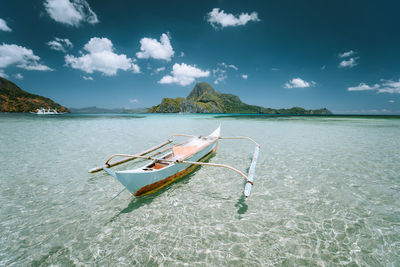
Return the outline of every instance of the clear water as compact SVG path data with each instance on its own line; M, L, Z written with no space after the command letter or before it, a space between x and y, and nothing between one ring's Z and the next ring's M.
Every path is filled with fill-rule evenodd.
M218 118L208 115L152 115L141 117L116 115L98 116L68 115L56 117L14 114L0 114L0 266L97 265L104 266L115 265L172 266L185 264L221 266L298 265L400 266L400 119L358 118L278 117ZM113 153L135 153L157 144L173 133L201 134L206 136L221 123L223 136L241 135L252 137L262 145L256 171L255 187L250 198L243 199L243 178L225 169L203 167L187 177L154 194L135 200L126 191L114 200L110 200L123 186L104 173L88 174L87 170L102 163ZM245 171L251 161L253 146L245 141L225 141L220 142L217 154L209 162L227 163Z

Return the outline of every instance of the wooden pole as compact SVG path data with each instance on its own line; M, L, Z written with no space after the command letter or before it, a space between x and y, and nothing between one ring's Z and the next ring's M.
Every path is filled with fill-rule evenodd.
M108 166L112 167L135 159L139 157L136 156L143 156L160 148L164 146L173 142L171 138L175 136L188 137L198 137L198 136L182 134L172 134L168 139L168 140L154 147L140 153L136 155L131 155L125 159L113 163L109 163L109 164L105 166L109 167ZM104 166L103 164L103 166L99 166L89 170L88 172L91 173L97 172L102 170ZM107 164L114 156L125 156L125 154L115 154L107 160ZM162 151L164 152L168 150L173 148L171 147L169 148ZM159 154L163 152L159 153L155 153L154 155L158 155ZM181 144L188 142L186 141Z
M170 139L175 136L186 137L197 137L198 139L199 136L190 135L184 134L175 134L171 135L168 139Z
M229 169L236 172L245 178L248 182L249 183L253 184L253 182L248 179L247 175L244 174L244 173L237 169L231 166L224 164L220 164L208 163L200 162L182 161L175 161L175 163L191 164L196 165L202 165L207 166L220 167Z
M111 157L107 160L108 165L111 167L114 166L133 160L140 157L137 156L143 156L160 148L171 143L172 141L170 138L162 143L156 146L141 152L135 155L116 154ZM123 156L128 158L126 158L112 163L108 163L114 156ZM103 170L104 165L97 167L89 170L88 172L91 173L97 172Z
M249 140L255 144L256 146L260 147L260 145L255 141L251 138L249 137L239 136L235 136L237 137L219 137L219 139L245 139Z

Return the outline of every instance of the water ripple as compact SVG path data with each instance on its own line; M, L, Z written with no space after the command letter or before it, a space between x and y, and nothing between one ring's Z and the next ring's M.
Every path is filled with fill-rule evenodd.
M280 118L258 119L215 118L208 116L149 116L139 119L118 119L114 117L42 119L30 116L7 115L0 118L0 160L3 164L0 180L0 266L99 265L156 266L160 265L265 266L273 265L330 266L342 265L359 266L396 266L400 261L400 155L400 120L349 118ZM207 134L220 123L225 136L238 135L250 136L261 143L261 152L256 171L255 185L251 198L243 197L243 178L222 169L202 167L192 174L152 195L134 199L126 191L113 201L111 197L122 189L120 184L104 173L88 174L87 169L97 165L114 153L133 153L154 145L164 137L176 132ZM217 154L210 161L230 164L243 171L249 167L253 148L245 142L221 141ZM138 166L131 162L128 166Z

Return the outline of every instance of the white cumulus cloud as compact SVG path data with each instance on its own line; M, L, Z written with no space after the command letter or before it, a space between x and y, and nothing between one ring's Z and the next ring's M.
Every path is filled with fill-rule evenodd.
M227 66L235 70L238 70L238 67L232 64L231 64Z
M85 80L89 80L93 81L93 78L90 76L80 76Z
M395 103L395 101L394 100L390 100L387 102L391 103Z
M235 69L233 70L238 70L238 67L232 64L227 64L224 62L220 63L218 63L218 65L224 67L225 69L230 68Z
M400 79L397 81L390 80L386 80L382 79L381 81L381 85L378 90L378 93L396 93L400 94Z
M149 58L160 59L168 61L170 61L174 54L175 53L170 43L170 39L166 33L162 34L159 41L155 39L145 37L140 40L141 47L140 49L141 51L136 53L137 58Z
M358 86L350 87L349 86L348 91L360 91L375 90L379 88L379 85L377 84L373 85L375 86L370 86L364 83L360 83Z
M349 57L355 54L356 53L352 50L342 53L340 53L339 56L340 58L344 58Z
M358 65L358 61L359 57L353 56L357 53L353 50L349 50L349 51L343 53L339 53L338 57L344 59L339 63L338 68L352 68Z
M216 79L214 80L214 84L218 84L225 81L228 77L226 74L226 70L222 69L217 67L217 68L212 70L213 74L213 75Z
M247 74L243 74L240 76L244 79L248 79L248 75Z
M388 93L392 94L395 93L400 94L400 79L397 81L382 79L381 78L380 82L372 86L370 86L365 83L361 83L357 86L352 87L348 87L347 91L369 91L373 90L377 92L378 93Z
M133 73L137 74L141 73L140 67L136 64L134 63L132 63L132 69Z
M216 68L212 70L213 77L215 78L214 83L214 84L218 84L226 81L228 77L228 75L227 74L229 69L232 69L236 71L239 69L238 67L232 64L228 64L224 62L220 62L222 63L218 63Z
M64 39L56 37L54 37L56 38L52 41L47 42L47 44L50 48L51 49L58 51L64 52L65 53L67 49L69 49L73 48L73 46L72 42L68 39Z
M308 82L300 78L293 78L293 79L286 83L284 87L287 88L305 88L313 86L317 85L316 84L314 81Z
M250 21L258 22L259 20L257 12L247 13L242 13L239 15L234 15L229 13L225 13L224 10L220 10L219 8L215 8L207 14L207 21L215 28L221 27L222 28L230 26L239 26L247 24Z
M14 75L15 78L19 80L22 80L23 79L23 75L19 73L18 73Z
M128 100L130 101L128 102L133 103L139 103L139 100L134 98Z
M44 3L45 8L51 18L60 23L66 24L72 26L79 26L83 22L87 22L91 24L99 23L97 16L91 9L89 5L86 0L46 0Z
M164 67L160 67L156 69L155 72L155 73L159 73L160 72L165 71L166 68Z
M92 73L95 71L103 72L102 73L109 76L116 75L118 70L123 70L125 71L132 70L133 73L140 73L140 69L137 64L133 63L133 59L129 58L124 54L118 54L114 53L113 44L109 39L105 38L100 38L94 37L84 46L84 50L88 53L82 54L79 58L72 55L66 55L65 58L66 65L76 69L79 69L87 73Z
M28 70L51 71L52 69L47 66L40 64L40 57L34 54L32 50L24 47L13 44L5 44L3 43L0 47L0 68L4 68L12 65L16 65L16 67Z
M341 68L350 68L354 67L359 64L358 63L357 60L360 57L353 57L346 60L341 61L338 67Z
M194 65L188 65L184 63L179 64L175 63L173 66L173 70L171 72L172 75L167 75L162 78L158 83L163 84L167 84L176 83L182 86L185 86L190 84L194 82L196 78L207 77L211 74L208 70L204 71L198 68Z
M0 18L0 30L3 31L10 32L12 31L11 28L9 28L5 20Z

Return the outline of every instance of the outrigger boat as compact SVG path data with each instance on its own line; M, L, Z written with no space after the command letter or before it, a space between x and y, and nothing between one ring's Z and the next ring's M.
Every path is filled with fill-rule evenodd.
M181 134L175 134L170 137L164 142L154 147L135 155L123 154L116 154L111 156L104 165L88 171L91 173L103 170L119 181L125 188L114 197L116 197L126 189L136 197L146 195L154 192L172 182L186 175L192 171L199 165L227 168L243 176L246 180L244 195L249 197L254 183L254 174L260 145L252 139L248 137L221 137L220 132L220 126L216 130L206 137ZM204 162L217 150L219 139L247 139L256 144L252 161L247 175L241 171L229 165L209 163ZM140 168L130 170L116 171L109 168L136 159L146 159L152 161ZM159 149L173 142L172 137L179 136L187 137L190 139L157 152L150 156L144 156ZM111 162L115 157L125 157L122 160ZM155 156L162 155L159 157Z
M55 109L53 109L47 108L47 110L44 108L40 108L38 109L34 112L30 111L31 114L44 115L46 115L65 114L65 112L59 112Z

